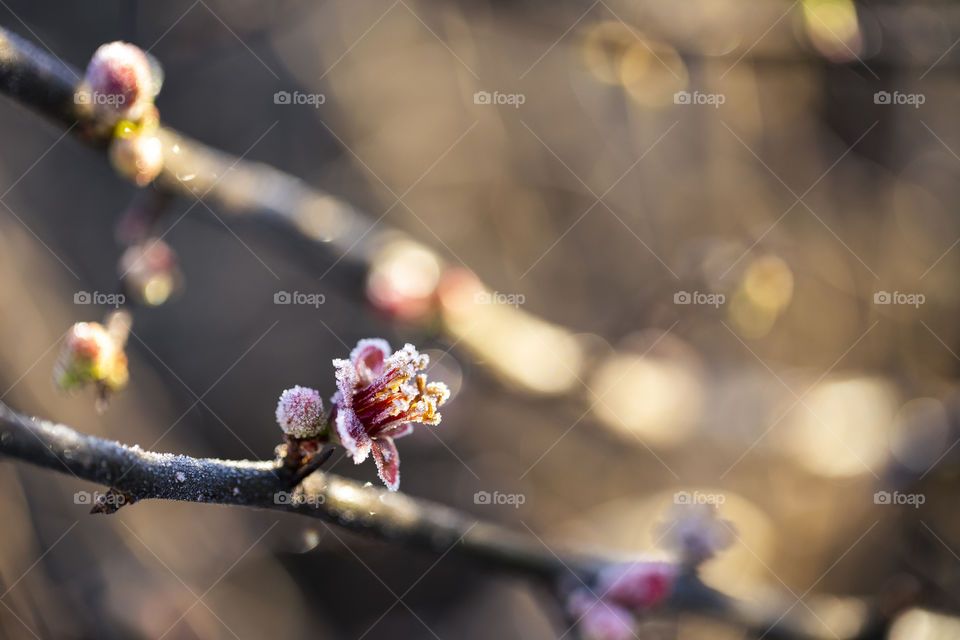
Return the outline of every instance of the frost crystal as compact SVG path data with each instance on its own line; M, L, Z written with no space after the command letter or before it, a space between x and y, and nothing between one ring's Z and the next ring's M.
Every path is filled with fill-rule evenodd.
M281 428L287 435L298 438L308 438L318 435L322 428L323 403L319 392L313 389L299 386L295 386L284 391L280 396L276 410L276 420Z
M416 373L428 366L429 356L419 353L411 343L392 354L387 342L378 338L360 340L347 359L334 359L338 390L332 400L335 405L335 423L337 435L356 463L361 463L372 453L381 479L390 490L396 491L399 484L399 458L394 439L412 433L414 423L439 425L441 417L437 410L449 397L449 390L443 383L435 382L428 383L425 375Z

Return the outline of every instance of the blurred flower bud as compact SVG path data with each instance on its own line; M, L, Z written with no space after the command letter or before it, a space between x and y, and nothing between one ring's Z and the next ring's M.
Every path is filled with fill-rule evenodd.
M136 121L142 117L147 107L151 105L156 92L153 72L147 55L137 46L118 41L100 46L94 54L87 68L84 80L84 86L75 99L80 104L87 104L98 114L113 120L126 119Z
M368 298L377 309L395 318L405 321L419 321L425 318L434 310L436 301L435 292L440 279L440 263L432 252L418 243L399 239L390 242L378 252L374 258L367 278L366 289Z
M281 393L276 410L276 418L277 422L286 435L296 438L307 438L319 435L323 428L323 403L319 392L313 389L299 386L295 386Z
M176 254L170 246L159 238L151 238L127 248L119 261L118 269L126 290L141 303L153 306L159 306L168 300L170 296L180 288L183 278L178 266Z
M54 372L55 381L62 389L69 390L76 389L88 383L95 383L110 391L118 391L126 385L129 377L127 366L127 359L122 347L104 326L95 322L81 322L73 325L67 335Z
M147 185L159 175L163 167L163 153L160 139L141 128L128 122L124 122L117 126L115 135L110 144L109 155L112 165L117 172L131 180L137 185L142 187Z
M612 566L601 572L598 582L598 590L609 600L637 612L643 611L660 605L668 598L672 590L677 571L675 566L667 562L644 561Z
M735 536L735 530L729 521L719 518L716 504L705 503L675 504L666 522L659 524L664 547L677 553L679 560L689 566L698 566L732 544Z

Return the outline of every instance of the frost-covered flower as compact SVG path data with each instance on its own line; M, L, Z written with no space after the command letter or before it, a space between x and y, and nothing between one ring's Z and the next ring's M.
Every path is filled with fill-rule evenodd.
M414 423L439 424L441 417L437 410L449 397L449 390L443 383L426 381L426 375L415 373L425 368L429 362L428 355L419 353L411 343L392 353L388 343L381 339L361 339L348 358L334 360L338 390L332 400L335 405L335 427L340 441L358 465L372 453L381 479L390 490L397 490L399 483L399 459L394 439L412 433Z
M596 597L582 588L572 593L566 605L570 614L576 619L581 633L586 640L627 640L635 637L635 616L626 608Z
M675 566L667 562L649 561L638 562L611 566L602 571L598 580L598 591L604 598L635 611L643 611L660 605L668 598L672 590L677 571Z
M275 413L278 424L287 435L297 438L308 438L318 435L323 427L323 403L319 392L313 389L299 386L295 386L281 393Z
M85 73L85 82L87 93L78 95L77 101L89 103L96 111L118 119L138 120L152 103L155 93L155 84L149 60L144 52L138 47L128 43L117 41L100 46L93 55Z
M665 521L659 525L664 547L675 552L682 562L690 566L698 566L732 544L736 535L732 523L719 517L716 505L708 503L676 504Z

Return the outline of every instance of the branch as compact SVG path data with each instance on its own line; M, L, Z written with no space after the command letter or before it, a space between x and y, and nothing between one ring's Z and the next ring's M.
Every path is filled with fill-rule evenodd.
M280 462L206 459L147 451L78 432L67 426L18 414L0 402L0 454L108 487L110 496L123 496L126 504L152 499L233 505L288 512L320 519L385 540L436 553L454 552L490 567L521 573L555 584L580 580L589 583L599 569L612 560L573 552L555 552L534 538L493 523L481 521L446 506L373 487L317 470L294 488L297 479ZM769 609L743 604L703 584L693 572L680 577L668 604L670 609L706 613L763 633L769 638L815 640L835 636L819 630L815 622L787 602ZM878 622L865 617L861 630ZM845 638L867 638L862 632ZM117 509L93 509L102 513Z
M162 191L192 199L214 200L232 214L261 214L291 225L313 240L332 245L333 250L342 255L362 259L386 232L378 229L370 230L370 221L346 202L310 187L300 179L264 164L251 162L205 145L168 127L162 127L158 133L164 148L164 169L153 185ZM106 149L112 132L96 126L96 122L76 107L74 94L82 73L10 31L0 27L0 90L62 126L71 128L83 141L96 148Z

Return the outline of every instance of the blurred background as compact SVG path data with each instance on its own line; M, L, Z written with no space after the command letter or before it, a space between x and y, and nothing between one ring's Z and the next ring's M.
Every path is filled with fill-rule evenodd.
M848 598L886 598L906 590L923 596L889 631L894 639L960 638L960 572L960 521L952 510L960 465L958 409L960 218L950 211L959 193L960 7L944 3L746 0L522 2L113 2L56 4L5 0L0 23L82 70L97 45L120 38L150 50L166 70L158 105L165 123L212 146L278 167L366 212L378 251L344 257L284 227L175 199L160 225L185 274L182 290L161 306L136 305L129 347L131 384L98 416L91 393L60 395L50 380L62 337L72 322L100 320L110 307L74 302L77 292L120 292L115 224L135 192L95 151L7 98L0 100L0 398L14 408L144 448L213 457L270 459L280 436L272 415L279 392L297 383L333 393L332 361L366 336L416 344L434 356L430 374L455 390L441 425L400 441L404 491L533 532L552 548L577 545L619 555L654 550L657 522L679 493L722 500L721 513L738 527L735 546L705 568L707 581L745 598L821 598L823 623L839 634L859 610ZM5 461L0 466L0 638L557 638L567 628L548 591L520 577L490 573L450 555L440 560L293 516L208 505L149 502L96 518L73 494L96 489L69 477ZM748 638L736 627L683 615L643 624L641 638ZM377 484L373 463L355 466L338 452L329 469ZM323 305L273 304L277 292L323 294ZM477 502L483 492L523 497L522 505ZM461 286L472 271L488 289Z

